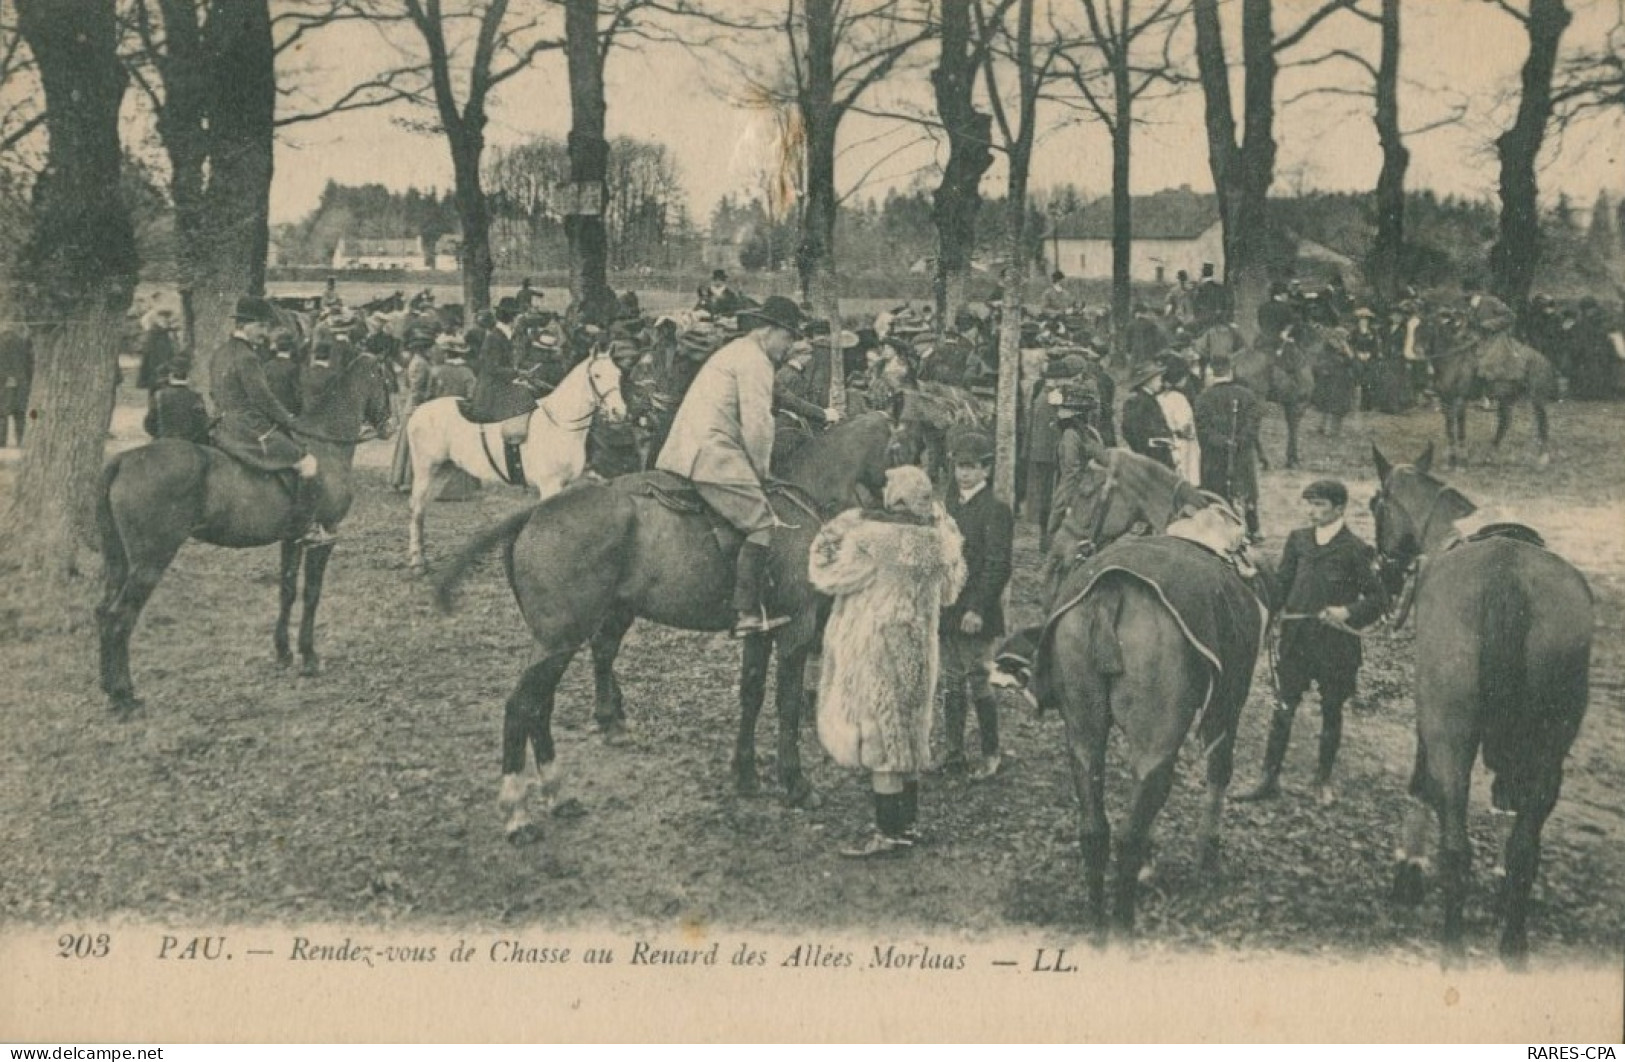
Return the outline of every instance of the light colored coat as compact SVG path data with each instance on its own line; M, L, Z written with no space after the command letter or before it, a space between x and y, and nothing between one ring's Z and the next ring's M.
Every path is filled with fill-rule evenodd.
M1167 388L1155 396L1172 437L1171 451L1175 469L1185 481L1193 485L1200 485L1201 454L1200 445L1197 439L1194 413L1190 402L1184 393L1175 388Z
M930 737L939 668L937 625L941 606L958 598L966 578L961 535L939 502L931 524L893 522L850 509L823 527L810 548L809 578L814 588L835 598L824 635L817 717L819 740L840 765L876 771L911 773L925 770L930 761Z
M772 362L755 337L746 334L713 353L698 372L683 399L655 466L698 482L760 484L770 468L774 438L773 399L775 372Z

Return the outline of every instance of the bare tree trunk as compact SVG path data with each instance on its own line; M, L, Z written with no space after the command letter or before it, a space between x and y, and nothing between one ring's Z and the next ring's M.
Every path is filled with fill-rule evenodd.
M1020 377L1022 301L1028 263L1025 241L1027 195L1032 149L1036 131L1036 109L1038 82L1033 53L1033 0L1018 0L1015 48L1020 106L1017 135L1007 144L1009 169L1006 198L1006 243L1008 260L999 339L999 357L995 420L995 463L993 486L996 496L1014 507L1017 449L1018 391L1022 384Z
M931 74L938 112L948 138L950 154L934 198L934 212L939 246L934 288L939 332L952 321L952 315L962 308L981 199L979 192L980 179L992 165L992 116L976 110L972 99L977 62L971 51L970 0L944 0L942 11L942 45L939 65Z
M1501 208L1498 238L1490 254L1491 285L1498 296L1514 306L1526 300L1541 256L1540 226L1536 164L1552 109L1552 82L1560 39L1573 17L1563 0L1532 0L1525 23L1531 48L1521 73L1522 88L1516 120L1495 142L1500 163L1499 185Z
M33 421L8 506L0 517L0 544L8 564L52 582L77 573L77 547L94 541L94 505L113 402L119 325L132 297L137 274L134 234L127 208L118 194L121 158L118 117L126 80L118 59L114 0L17 0L19 28L37 62L45 96L49 142L47 164L34 189L35 228L19 257L19 274L30 279L26 299L29 317L50 322L36 334L36 369L29 403Z
M1273 137L1274 93L1277 70L1271 0L1243 0L1242 23L1244 70L1243 134L1240 152L1240 184L1232 218L1237 230L1234 242L1236 261L1226 264L1238 317L1248 329L1256 327L1256 310L1267 298L1269 279L1267 271L1268 225L1268 193L1273 180L1277 146Z
M807 47L806 61L807 71L800 106L806 141L806 185L797 258L797 265L803 299L818 304L814 291L826 280L833 281L834 238L838 204L835 182L836 137L839 117L834 98L835 0L808 0L806 7Z
M1132 301L1132 199L1131 192L1132 101L1126 52L1120 62L1113 64L1115 117L1111 127L1112 159L1112 200L1113 222L1112 249L1112 313L1113 349L1121 360L1126 347L1125 329L1131 317Z
M1381 52L1375 90L1375 122L1382 153L1382 163L1376 187L1376 233L1371 256L1370 281L1381 299L1391 304L1396 301L1403 284L1401 265L1404 241L1405 178L1408 167L1409 152L1403 141L1399 118L1398 79L1401 49L1400 0L1382 0L1381 19Z
M568 141L571 178L578 189L588 185L597 188L598 213L573 213L564 222L571 256L571 291L580 320L608 326L616 314L616 299L607 282L608 239L603 211L608 208L606 181L610 148L605 136L606 103L598 28L598 0L568 0L566 11L567 59L571 99L572 126Z
M1193 0L1193 12L1196 35L1198 68L1204 99L1204 120L1208 146L1208 155L1222 227L1226 276L1226 283L1230 282L1230 265L1237 257L1235 242L1237 233L1235 200L1239 189L1239 173L1241 168L1229 79L1228 62L1219 19L1218 0Z
M488 204L481 181L480 169L484 145L482 117L476 129L473 122L466 122L454 133L447 130L453 162L455 191L454 200L462 233L462 271L464 308L470 319L475 312L490 307L494 263L490 242L490 221Z

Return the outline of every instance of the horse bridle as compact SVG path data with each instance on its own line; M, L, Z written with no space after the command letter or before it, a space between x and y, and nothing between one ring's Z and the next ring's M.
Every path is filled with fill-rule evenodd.
M1386 569L1403 568L1399 600L1391 616L1390 625L1392 630L1398 631L1408 618L1414 600L1420 573L1425 557L1424 546L1444 493L1441 488L1434 496L1425 514L1420 530L1415 529L1415 522L1408 510L1403 510L1407 523L1411 524L1411 538L1415 544L1415 553L1407 558L1389 554L1382 546L1379 534L1377 550L1379 559ZM1383 482L1372 498L1371 505L1373 517L1397 507L1389 498L1387 484Z
M599 357L610 357L606 354L590 355L587 361L586 376L592 399L591 409L582 417L567 424L561 422L545 404L545 399L538 403L540 409L556 427L568 432L575 432L589 426L606 401L607 393L600 389L592 372L591 361Z

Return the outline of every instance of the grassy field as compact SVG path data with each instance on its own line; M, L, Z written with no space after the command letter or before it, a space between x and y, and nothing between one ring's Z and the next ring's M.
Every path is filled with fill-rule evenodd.
M809 729L802 752L827 801L817 811L786 811L772 793L743 799L729 785L737 648L726 638L637 625L620 664L635 740L608 748L590 730L590 669L578 661L562 686L556 723L569 789L588 814L549 821L543 843L518 849L503 842L496 802L501 705L527 659L528 639L495 558L474 572L455 616L440 615L406 567L406 499L384 486L385 443L361 452L360 493L329 572L319 631L324 673L302 680L272 660L277 551L186 547L158 590L137 629L132 660L145 714L113 725L95 683L94 584L88 580L59 602L0 596L0 716L8 738L0 747L0 918L15 925L126 917L195 924L329 922L403 926L641 924L682 919L743 928L1078 929L1082 905L1073 802L1060 721L1005 700L1008 768L988 783L928 779L921 813L931 842L907 860L859 866L836 854L868 826L864 781L825 762ZM1200 880L1193 837L1202 795L1199 757L1187 746L1172 799L1159 824L1159 875L1141 904L1144 939L1174 948L1431 955L1439 910L1397 911L1385 899L1413 749L1410 634L1370 638L1360 695L1349 716L1335 807L1309 799L1316 708L1306 703L1288 763L1286 799L1227 811L1223 877ZM1525 519L1586 573L1599 603L1590 711L1570 761L1565 794L1549 824L1530 937L1537 954L1557 959L1617 954L1625 940L1625 536L1625 465L1616 406L1565 404L1554 411L1555 464L1533 467L1524 412L1506 453L1450 478L1482 507L1473 520ZM1341 440L1307 435L1303 470L1264 474L1268 552L1301 520L1298 493L1310 479L1333 473L1351 483L1351 524L1369 539L1370 441L1398 460L1414 457L1440 429L1434 413L1353 422ZM527 501L523 492L487 488L469 502L435 504L428 519L431 563ZM1480 777L1471 821L1478 857L1467 931L1478 952L1493 950L1490 867L1494 834ZM1266 725L1268 684L1261 671L1242 723L1237 784L1256 778ZM1018 622L1035 619L1037 551L1031 526L1021 525L1013 600ZM1116 758L1108 798L1119 822L1127 790ZM1278 417L1266 425L1272 457L1283 449ZM125 395L120 432L128 434L135 396ZM1472 430L1485 439L1490 418L1475 410Z

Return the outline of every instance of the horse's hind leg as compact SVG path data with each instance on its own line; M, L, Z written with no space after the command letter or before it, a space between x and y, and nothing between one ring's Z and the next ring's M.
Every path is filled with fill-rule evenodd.
M1548 411L1544 402L1538 399L1532 399L1532 409L1537 431L1537 463L1542 466L1549 464L1550 460Z
M608 613L590 642L595 684L595 699L594 720L605 740L613 743L625 737L626 725L622 692L614 673L614 667L623 639L634 621L631 611L617 610Z
M1136 780L1130 815L1118 844L1113 917L1114 926L1125 933L1132 932L1134 926L1139 874L1149 852L1152 826L1169 795L1174 778L1174 760L1170 757Z
M1201 872L1206 876L1216 877L1220 871L1220 830L1226 793L1233 776L1234 747L1235 731L1233 726L1208 749L1206 768L1206 793L1199 829L1199 855Z
M811 635L803 632L812 630L813 619L810 614L804 614L794 623L776 632L774 644L779 653L775 699L778 728L776 752L778 778L783 790L785 804L794 807L816 807L820 801L803 771L799 754L800 725L805 703L804 680L807 660L811 650Z
M1305 408L1298 402L1283 404L1287 433L1285 464L1286 469L1296 469L1300 466L1299 444L1299 432Z
M153 552L142 555L137 546L131 549L132 558L121 587L116 594L109 593L103 604L101 630L103 687L115 715L126 716L139 709L141 702L135 697L129 664L129 643L141 612L186 538L184 534L173 540L148 544Z
M279 613L273 637L277 660L280 665L286 667L293 663L293 656L290 645L289 632L292 608L297 597L299 570L302 557L302 548L296 540L284 540L281 544L279 594Z
M1505 848L1506 877L1503 882L1503 926L1499 947L1502 958L1510 966L1521 966L1527 957L1527 916L1529 899L1539 866L1541 834L1545 822L1556 803L1561 780L1560 776L1544 784L1528 786L1520 795L1516 821Z
M765 697L772 644L764 634L753 634L743 639L739 685L740 719L733 764L736 791L743 795L752 795L761 791L756 761L755 729Z
M1513 410L1513 400L1509 398L1498 398L1496 402L1496 428L1492 443L1492 448L1499 448L1506 436L1511 426Z
M1442 933L1446 962L1454 961L1463 954L1463 915L1471 874L1471 847L1466 826L1470 760L1443 784L1439 815L1440 827L1439 873L1444 909L1443 929Z
M437 466L426 458L419 459L416 448L413 448L413 474L409 504L408 533L408 564L412 573L421 574L426 570L423 540L426 510L430 493L433 488Z
M301 662L301 674L307 677L315 676L319 670L319 662L314 646L316 615L323 589L326 569L334 547L330 544L305 550L305 580L302 611L298 645Z
M574 655L574 649L547 657L528 668L505 704L503 732L502 777L498 803L506 815L504 833L511 842L522 843L539 839L539 831L530 820L525 808L525 797L530 781L525 777L527 743L533 748L537 773L545 795L550 801L560 786L551 729L551 719L555 690Z

